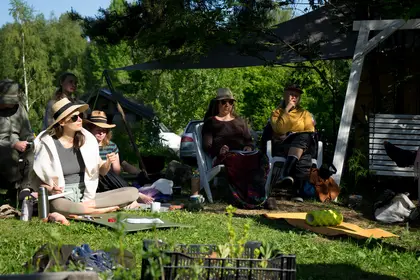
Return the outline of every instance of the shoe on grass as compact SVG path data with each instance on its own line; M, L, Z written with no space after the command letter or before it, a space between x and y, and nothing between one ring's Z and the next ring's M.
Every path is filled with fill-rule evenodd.
M273 197L269 197L266 201L266 208L269 210L278 210L277 202L275 198Z

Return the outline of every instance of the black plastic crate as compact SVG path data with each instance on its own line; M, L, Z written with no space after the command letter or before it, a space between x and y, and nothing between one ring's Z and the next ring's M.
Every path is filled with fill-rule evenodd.
M200 244L188 245L175 245L172 251L168 251L167 245L160 242L159 247L170 259L170 263L164 265L165 280L182 279L192 279L196 277L197 273L192 271L199 269L199 279L217 280L238 279L256 279L260 280L265 279L292 280L296 279L296 255L277 255L267 261L267 265L263 268L261 265L264 260L258 259L254 255L254 250L261 247L261 242L246 242L243 258L234 259L230 258L213 258L209 256L218 249L216 245L204 245ZM147 259L142 259L142 279L153 279L148 275L146 275L146 269L150 264ZM151 240L144 240L143 244L145 251L155 242Z

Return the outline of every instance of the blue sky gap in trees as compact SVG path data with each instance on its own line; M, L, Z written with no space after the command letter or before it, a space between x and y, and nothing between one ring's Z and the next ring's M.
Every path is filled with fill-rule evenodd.
M26 0L27 4L33 8L36 14L42 13L48 19L52 14L57 17L66 12L71 10L72 8L84 16L93 16L97 14L99 8L108 8L110 4L111 0ZM7 23L13 23L13 17L9 13L10 5L8 0L0 0L0 27Z

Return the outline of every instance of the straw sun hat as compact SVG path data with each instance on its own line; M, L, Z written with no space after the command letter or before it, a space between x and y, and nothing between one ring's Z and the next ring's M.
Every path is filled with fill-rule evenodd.
M85 122L90 123L96 126L103 128L113 128L117 125L113 124L108 124L107 119L105 112L97 110L93 111L92 110L91 116L90 114L89 118L84 120Z
M69 99L65 98L62 99L53 104L52 108L53 122L47 129L48 130L55 126L55 125L68 116L73 112L77 110L81 113L85 111L89 108L89 104L76 104L72 103Z
M217 95L215 99L216 100L236 100L233 95L230 89L228 88L219 88L217 91Z

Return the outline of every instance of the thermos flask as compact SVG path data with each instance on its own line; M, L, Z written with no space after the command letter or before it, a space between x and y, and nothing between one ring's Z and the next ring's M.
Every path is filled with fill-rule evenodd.
M40 187L38 193L38 215L40 219L43 219L48 218L49 210L48 192L47 191L45 187Z

